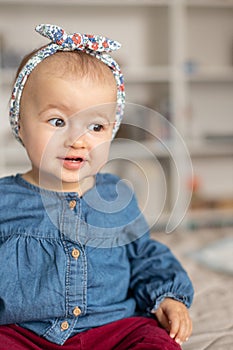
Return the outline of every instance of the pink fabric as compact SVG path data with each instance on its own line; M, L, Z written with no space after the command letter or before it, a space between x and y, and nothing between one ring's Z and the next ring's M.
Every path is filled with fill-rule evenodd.
M15 325L0 326L0 349L3 350L84 350L121 350L132 349L137 350L141 349L146 350L146 349L165 350L181 350L180 346L172 339L169 336L165 330L159 326L156 320L142 317L132 317L130 318L124 319L99 327L87 331L76 335L73 337L67 340L63 346L58 345L50 342L28 330Z

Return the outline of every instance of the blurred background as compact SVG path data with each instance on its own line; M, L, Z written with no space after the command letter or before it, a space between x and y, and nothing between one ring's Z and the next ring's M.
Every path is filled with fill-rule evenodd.
M200 228L233 226L233 47L233 0L112 0L64 0L0 0L0 171L0 176L26 171L29 165L26 155L22 147L12 138L8 120L8 103L17 66L24 55L33 49L44 44L48 41L36 33L33 28L40 23L48 23L60 25L68 32L92 33L105 35L122 43L122 48L113 55L122 67L126 82L127 104L125 121L114 143L111 158L106 170L113 171L132 183L147 218L155 230L163 230L172 212L175 226L185 215L182 225L188 230ZM177 137L183 140L186 146L180 147ZM173 134L172 124L181 136ZM154 111L160 113L163 117L159 117ZM134 120L138 127L132 127Z

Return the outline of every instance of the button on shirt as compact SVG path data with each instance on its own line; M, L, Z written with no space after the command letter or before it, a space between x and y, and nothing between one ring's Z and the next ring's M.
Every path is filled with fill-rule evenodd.
M70 200L69 205L70 209L73 210L75 208L76 204L76 200Z
M71 254L73 258L78 259L78 258L80 254L79 250L75 248L73 249Z
M7 177L0 179L0 324L17 323L52 342L62 345L70 337L79 332L117 320L135 315L136 311L143 314L157 308L160 302L167 296L183 302L188 306L192 303L193 291L192 285L186 273L167 247L149 238L148 227L138 207L134 194L118 177L108 174L97 174L95 186L80 198L77 193L58 193L41 189L27 182L19 175Z

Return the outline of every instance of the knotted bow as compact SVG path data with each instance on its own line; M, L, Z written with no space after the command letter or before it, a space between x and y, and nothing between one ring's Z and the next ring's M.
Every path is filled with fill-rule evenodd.
M95 51L100 53L105 51L106 53L117 50L121 47L121 44L116 41L110 39L99 35L92 35L76 33L72 34L67 34L64 29L60 27L55 25L45 24L39 24L35 29L37 32L51 40L54 43L61 46L63 50L90 50Z

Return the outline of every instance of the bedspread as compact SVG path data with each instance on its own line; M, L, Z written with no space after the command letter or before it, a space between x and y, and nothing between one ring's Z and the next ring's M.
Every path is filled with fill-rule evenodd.
M213 242L217 241L223 238L233 237L233 228L224 228L221 229L189 231L185 232L183 231L177 232L167 235L160 233L153 233L152 237L168 245L183 264L185 268L188 272L193 282L195 290L195 295L193 304L190 310L190 314L193 321L193 333L188 342L183 345L182 350L233 350L233 275L215 271L207 266L203 265L196 261L191 257L193 251L198 250Z

